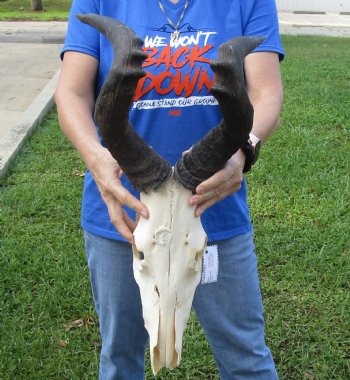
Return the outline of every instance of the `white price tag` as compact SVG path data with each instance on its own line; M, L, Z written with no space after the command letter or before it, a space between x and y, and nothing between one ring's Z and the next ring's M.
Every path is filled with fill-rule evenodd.
M218 247L219 246L216 245L212 246L207 246L204 252L203 259L203 264L201 282L203 284L205 284L217 282L218 276L219 264L218 251Z

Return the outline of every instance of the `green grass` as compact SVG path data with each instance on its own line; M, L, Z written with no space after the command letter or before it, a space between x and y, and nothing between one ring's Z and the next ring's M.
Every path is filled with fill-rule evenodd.
M37 20L42 21L63 20L67 20L69 11L71 4L72 0L42 0L43 10L42 12L35 12L31 11L31 5L30 0L0 0L0 20L4 21L9 20Z
M350 378L350 261L349 257L350 193L349 189L350 75L350 39L317 37L284 37L287 58L282 67L285 90L285 103L282 116L282 126L263 149L260 160L248 178L251 209L255 231L261 281L265 309L267 341L273 352L281 380L345 380ZM83 170L83 163L59 131L55 112L43 124L26 145L7 178L1 181L0 312L0 378L4 380L71 379L96 379L100 340L92 302L79 222L80 200L82 177L75 175ZM204 336L193 315L186 331L181 367L173 371L162 370L157 379L218 379L215 364ZM90 316L96 323L65 331L63 324ZM147 361L147 379L152 377Z

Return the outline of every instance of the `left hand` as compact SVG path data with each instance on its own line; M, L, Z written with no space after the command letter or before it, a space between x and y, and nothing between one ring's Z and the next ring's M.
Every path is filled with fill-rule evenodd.
M189 206L195 206L195 215L198 217L208 208L217 202L234 193L240 189L243 179L243 171L245 160L245 155L240 148L226 163L223 169L220 170L212 176L198 185L196 189L196 193L189 198Z

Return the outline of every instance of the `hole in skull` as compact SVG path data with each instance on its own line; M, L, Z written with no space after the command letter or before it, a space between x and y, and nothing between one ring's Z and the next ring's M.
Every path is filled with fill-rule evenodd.
M195 260L197 262L202 259L202 251L200 251L196 253L194 261Z
M139 260L142 260L140 261L144 260L144 253L142 252L138 252L138 256Z
M154 289L158 296L159 298L160 296L160 295L158 287L155 285Z

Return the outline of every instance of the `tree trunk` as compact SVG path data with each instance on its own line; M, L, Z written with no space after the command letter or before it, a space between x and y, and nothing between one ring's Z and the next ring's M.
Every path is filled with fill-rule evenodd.
M31 0L31 10L34 11L41 11L43 10L42 5L42 1L40 0Z

